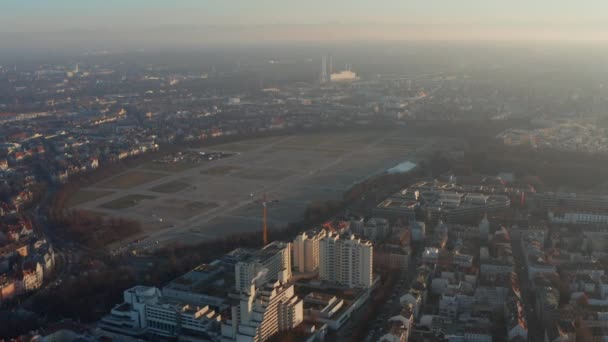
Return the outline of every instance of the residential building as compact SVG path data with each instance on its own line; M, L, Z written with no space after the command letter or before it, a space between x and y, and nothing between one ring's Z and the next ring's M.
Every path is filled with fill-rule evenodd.
M252 283L247 292L241 291L237 304L233 306L230 319L223 322L221 329L222 342L234 341L243 342L259 342L266 341L280 332L291 330L303 322L303 302L295 294L294 286L278 281L274 283L268 283L259 289Z
M292 244L293 255L292 260L294 270L305 273L317 271L319 266L319 257L320 253L319 250L320 240L327 235L324 229L319 231L312 231L304 232L296 236Z
M569 224L604 224L608 223L608 211L603 209L591 210L587 208L585 209L575 209L559 208L548 211L549 220L554 223Z
M409 225L409 227L411 234L411 240L414 242L419 242L423 241L426 237L426 223L424 222L411 221Z
M320 256L319 275L320 279L326 281L342 285L348 287L371 287L373 280L373 247L371 242L362 240L357 238L353 235L341 234L331 234L320 240Z
M371 240L375 241L384 239L388 237L390 233L390 227L387 219L381 218L370 218L365 224L363 228L363 236Z
M378 267L393 270L402 271L406 271L409 265L411 256L411 252L409 247L397 245L398 244L386 244L375 249L374 256L374 264Z
M245 260L237 262L235 266L235 283L239 291L248 291L253 280L259 286L273 280L281 280L288 281L291 277L291 243L277 242L276 241L269 244L262 249L253 253Z

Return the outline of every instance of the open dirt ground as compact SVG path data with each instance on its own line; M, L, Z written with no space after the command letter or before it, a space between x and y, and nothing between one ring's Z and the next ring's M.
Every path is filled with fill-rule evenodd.
M345 190L362 180L407 160L415 161L417 157L428 152L437 140L426 137L419 137L406 130L384 131L307 134L249 140L214 146L205 150L237 152L232 157L185 167L156 167L150 163L144 164L84 189L75 195L85 199L72 207L138 220L145 226L145 241L178 241L191 243L236 232L261 230L262 208L258 200L265 192L268 198L279 200L269 206L269 220L271 227L279 227L299 219L310 202L317 200L339 199Z

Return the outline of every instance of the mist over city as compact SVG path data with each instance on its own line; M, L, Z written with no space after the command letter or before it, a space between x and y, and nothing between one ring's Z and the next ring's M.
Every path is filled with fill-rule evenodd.
M608 3L597 0L432 1L362 0L311 1L111 0L5 0L0 3L0 341L278 341L452 342L531 341L605 341L608 333Z

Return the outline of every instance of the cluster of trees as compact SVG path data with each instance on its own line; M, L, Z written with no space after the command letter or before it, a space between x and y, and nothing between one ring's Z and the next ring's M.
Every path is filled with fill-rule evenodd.
M89 212L81 210L74 210L64 214L64 213L50 217L50 222L53 226L54 232L70 240L91 248L102 248L113 242L119 241L142 231L141 224L136 221L119 218L105 218L99 215Z
M0 311L0 336L9 340L19 337L21 334L25 334L38 328L40 324L39 319L36 314L19 311L11 311L7 310L5 311Z
M31 306L34 311L46 315L49 319L74 318L87 322L92 322L99 319L103 315L108 313L114 304L121 301L123 291L136 283L135 273L132 268L114 265L116 267L104 267L98 270L85 272L76 277L65 280L61 285L49 290L42 290L33 297Z
M565 187L577 190L595 190L599 184L608 184L608 156L577 152L560 151L547 149L541 150L535 150L529 147L516 147L504 146L501 142L494 139L488 139L482 144L473 145L471 150L466 154L464 163L470 166L474 173L487 174L496 174L503 171L513 172L520 177L526 177L533 181L533 185L542 190L544 185L552 189ZM536 180L528 176L538 176Z
M161 285L203 263L208 262L236 248L260 248L263 244L261 228L259 232L240 233L191 245L173 244L159 250L152 256L155 260L151 268L151 272L147 273L145 281L151 285ZM299 232L312 226L318 225L339 213L344 208L344 204L339 201L313 202L305 211L304 218L298 222L291 223L282 229L270 230L270 240L291 240Z

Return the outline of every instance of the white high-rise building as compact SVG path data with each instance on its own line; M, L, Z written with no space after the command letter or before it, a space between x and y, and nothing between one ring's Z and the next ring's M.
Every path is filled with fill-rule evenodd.
M350 287L371 287L373 280L373 247L371 242L362 240L357 238L353 235L346 235L330 234L320 240L320 245L319 254L320 258L319 269L319 276L321 280L327 281Z
M304 232L296 236L292 244L293 256L292 260L294 269L300 272L306 273L309 272L313 272L317 270L319 266L319 243L322 238L326 236L326 232L323 230L318 231L312 231Z
M290 330L296 327L302 322L304 317L303 308L303 301L296 296L293 285L286 285L278 281L274 283L268 283L264 287L256 289L256 285L252 284L247 291L241 292L239 303L232 307L231 318L222 324L222 341L255 342L265 341L280 332Z
M252 282L259 286L273 280L281 280L288 281L291 277L291 243L275 242L269 244L262 249L251 255L245 260L238 262L235 266L235 283L238 291L248 291Z

